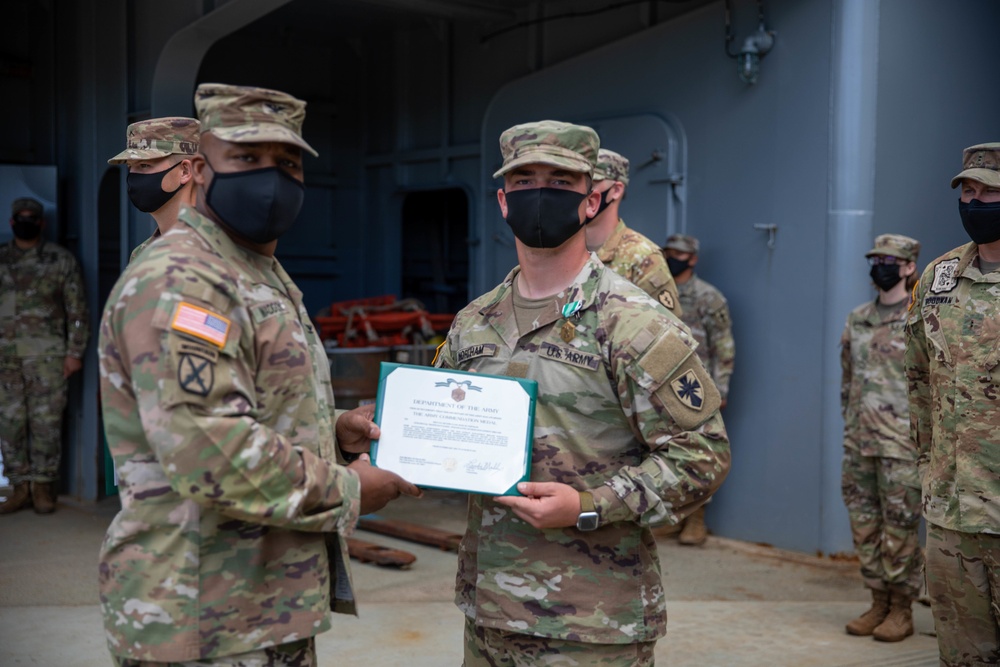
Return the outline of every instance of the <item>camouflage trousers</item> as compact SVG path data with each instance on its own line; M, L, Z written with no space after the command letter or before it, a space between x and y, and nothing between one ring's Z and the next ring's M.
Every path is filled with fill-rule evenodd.
M845 448L842 469L842 493L849 515L854 545L861 564L861 572L865 585L871 589L895 592L913 597L918 597L923 583L923 554L920 548L918 532L921 513L921 491L916 462L890 458L862 456L855 448Z
M595 644L540 637L478 626L467 616L464 635L464 658L463 667L652 667L654 663L654 651L655 641L631 644Z
M975 667L1000 664L1000 536L980 533L965 533L949 530L927 522L927 581L940 655L940 664L944 667Z
M0 358L0 447L3 459L4 473L14 485L27 482L52 482L58 478L61 453L61 426L67 399L67 381L63 376L64 356L20 357L5 357Z
M115 667L317 667L318 663L315 648L315 638L309 638L298 641L239 654L201 660L167 663L124 658L112 655Z

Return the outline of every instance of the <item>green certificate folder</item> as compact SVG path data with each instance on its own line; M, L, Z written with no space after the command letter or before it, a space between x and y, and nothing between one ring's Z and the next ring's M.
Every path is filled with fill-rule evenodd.
M528 480L530 471L537 383L532 380L402 364L382 362L374 418L381 430L381 439L372 442L370 456L374 466L393 471L418 486L494 495L519 495L516 483Z

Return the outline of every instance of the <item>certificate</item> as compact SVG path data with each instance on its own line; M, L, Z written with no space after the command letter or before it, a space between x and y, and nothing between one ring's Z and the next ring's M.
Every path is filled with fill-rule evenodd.
M534 411L537 383L532 380L382 362L376 404L375 421L381 429L380 440L372 442L370 457L374 466L395 472L417 486L495 495L519 495L516 484L528 479L533 438Z

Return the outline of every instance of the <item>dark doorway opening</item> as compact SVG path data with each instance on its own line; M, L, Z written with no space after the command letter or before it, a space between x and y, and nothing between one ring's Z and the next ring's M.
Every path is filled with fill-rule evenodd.
M430 313L455 313L468 303L469 264L468 260L469 204L467 194L458 187L440 190L411 193L407 195L402 207L402 260L401 289L403 298L415 298L422 302Z

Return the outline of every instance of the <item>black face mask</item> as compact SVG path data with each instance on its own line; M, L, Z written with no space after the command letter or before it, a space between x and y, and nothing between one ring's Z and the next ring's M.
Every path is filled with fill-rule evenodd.
M26 241L32 241L38 238L41 233L41 225L38 218L31 216L14 216L12 230L14 236L18 239Z
M876 264L871 267L870 276L872 280L878 288L884 292L888 291L900 282L901 278L898 264L889 265L885 264Z
M988 244L1000 239L1000 202L985 203L974 198L968 203L959 202L959 210L963 225L970 239L977 244Z
M263 244L276 240L292 227L304 202L305 186L278 166L247 171L219 173L209 164L215 174L206 194L206 202L222 223L236 234L254 243Z
M168 202L184 186L182 185L173 191L167 192L162 189L162 181L166 174L182 163L178 163L165 170L154 173L129 173L126 180L128 195L131 202L139 211L147 213L155 212Z
M555 248L563 244L582 229L578 207L587 195L573 191L554 188L539 188L506 192L507 217L506 221L517 238L527 246L535 248Z
M690 265L690 260L682 260L672 257L668 257L667 262L669 270L672 276L676 277L688 269Z

